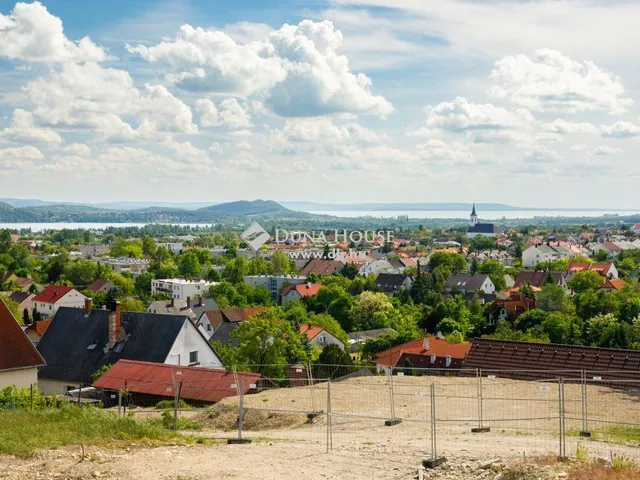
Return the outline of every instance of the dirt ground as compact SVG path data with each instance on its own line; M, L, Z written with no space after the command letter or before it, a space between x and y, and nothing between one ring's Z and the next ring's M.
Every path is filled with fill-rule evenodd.
M244 397L245 415L243 436L254 441L249 445L225 445L226 438L237 436L238 398L230 398L209 409L183 411L181 415L202 424L203 430L183 433L206 439L206 445L171 445L150 449L133 446L125 451L88 448L86 458L80 462L80 449L76 447L44 452L29 460L0 457L0 479L54 478L83 479L87 478L188 479L222 478L297 479L378 479L446 478L455 479L499 478L546 479L562 478L562 466L545 470L533 468L508 477L501 471L485 467L498 458L506 462L525 462L534 456L559 453L559 418L558 385L551 382L523 382L504 380L483 380L482 399L483 425L492 428L488 433L471 433L471 427L477 427L480 402L476 379L420 377L394 377L391 389L385 377L367 377L291 389L273 389ZM600 428L618 423L640 423L640 405L636 394L593 385L587 388L589 429ZM640 461L640 452L631 445L621 445L571 436L566 437L566 455L575 456L578 446L592 458L609 458L616 453ZM565 385L566 431L581 430L582 394L580 385ZM422 460L432 456L431 383L436 390L436 457L445 456L449 462L435 470L419 472ZM403 420L396 426L385 426L383 421L394 416ZM307 412L321 412L312 422L307 419ZM324 412L331 410L330 426ZM395 412L390 408L393 394Z

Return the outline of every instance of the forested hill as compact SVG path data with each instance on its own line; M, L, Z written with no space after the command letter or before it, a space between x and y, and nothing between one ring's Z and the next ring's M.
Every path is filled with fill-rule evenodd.
M312 218L316 215L288 209L274 201L256 200L254 201L237 201L215 205L193 210L163 207L150 207L142 209L128 210L106 209L89 206L58 204L23 207L14 207L6 203L0 203L0 222L37 222L41 223L54 222L115 222L151 223L158 222L189 223L203 223L240 218L252 217L269 218L273 217L299 219Z

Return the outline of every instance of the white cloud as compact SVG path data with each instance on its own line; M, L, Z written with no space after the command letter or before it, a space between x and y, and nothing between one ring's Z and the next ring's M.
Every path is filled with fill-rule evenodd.
M475 104L462 97L456 97L453 101L441 103L434 107L429 106L425 109L427 129L443 130L454 132L476 132L480 133L489 132L513 131L529 127L534 119L527 110L517 110L513 112L491 104Z
M143 132L163 131L168 132L178 132L188 134L194 134L198 132L198 128L193 122L193 117L191 109L184 103L171 94L163 85L144 85L147 95L143 97L139 107L141 114L140 130Z
M603 111L616 114L625 112L633 102L628 96L625 88L618 77L602 69L590 61L580 62L571 59L554 50L542 49L536 51L533 59L523 54L505 57L496 62L490 78L497 83L490 88L489 93L498 98L505 98L520 106L536 111L564 111L570 113L589 111Z
M318 118L316 119L306 119L288 120L279 135L282 141L290 142L311 142L377 144L381 142L379 135L372 131L356 123L348 123L338 126L333 124L331 120L326 118Z
M562 158L556 151L552 150L545 146L535 146L529 151L524 155L524 162L537 164L544 163L554 163Z
M640 135L640 127L630 122L622 121L618 121L611 125L602 125L600 130L603 137L609 137L622 139L636 137Z
M21 160L41 160L45 158L42 152L35 147L31 146L25 146L21 147L17 147L4 149L0 150L0 164L6 160L20 159Z
M347 57L336 53L342 42L342 35L330 21L316 22L305 20L297 25L284 25L261 41L254 41L244 45L238 44L224 32L183 25L174 41L164 41L152 47L127 45L128 51L139 55L149 62L165 62L172 71L167 78L183 89L198 92L221 93L234 93L245 96L255 93L266 94L265 104L276 114L286 117L300 117L339 113L372 114L385 117L394 111L393 107L384 97L371 94L371 80L363 73L355 74L350 70Z
M13 113L11 125L0 132L0 141L4 140L19 143L45 143L55 145L61 144L63 140L61 136L56 132L48 128L37 126L31 113L22 109L15 109Z
M82 157L91 156L91 149L87 145L78 143L73 143L63 148L62 150L67 153L78 156Z
M622 150L618 148L614 148L606 145L601 145L596 148L593 152L594 155L599 157L606 156L610 156L618 154L623 152Z
M251 126L251 118L246 105L242 105L234 98L228 98L221 101L218 108L213 101L206 99L198 99L195 104L198 113L200 117L200 123L203 127L222 126L226 126L232 128L243 128Z
M262 23L255 23L243 21L232 24L225 25L222 31L239 44L245 45L254 41L260 41L267 37L274 29L269 25Z
M447 165L471 165L476 163L476 160L468 145L465 145L459 142L447 142L437 139L431 139L426 142L417 146L420 158L428 160L430 164Z
M547 132L556 133L564 135L571 134L592 134L596 135L599 134L599 129L591 123L579 123L569 122L562 119L557 119L551 123L543 125L543 130Z
M50 14L44 5L37 1L32 3L17 3L11 13L7 15L0 14L0 57L29 61L44 62L59 62L102 61L107 59L105 48L95 45L87 36L76 42L70 40L65 36L61 19Z
M583 144L575 144L577 145L572 145L569 149L570 151L577 152L585 151L587 148L587 146Z

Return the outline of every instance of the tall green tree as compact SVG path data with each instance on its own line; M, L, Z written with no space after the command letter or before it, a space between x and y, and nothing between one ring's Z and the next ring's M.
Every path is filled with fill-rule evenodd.
M9 229L2 229L0 232L0 254L8 253L12 245L11 232Z
M179 259L178 271L180 275L187 279L191 279L199 277L202 271L202 266L197 255L192 251L190 250L180 256Z
M576 273L572 279L568 283L569 287L573 289L575 293L579 294L588 291L593 291L598 290L604 281L604 278L597 272L593 270L585 270Z

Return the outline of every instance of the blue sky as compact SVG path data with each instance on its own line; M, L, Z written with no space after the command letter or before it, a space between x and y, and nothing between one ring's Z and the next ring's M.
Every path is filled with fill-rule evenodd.
M216 1L199 0L154 2L146 0L103 2L65 0L19 3L0 0L0 187L2 195L64 201L225 201L257 198L330 202L495 202L531 206L604 207L634 208L640 169L639 51L640 33L633 22L640 17L640 3L604 0L476 1L447 0Z

